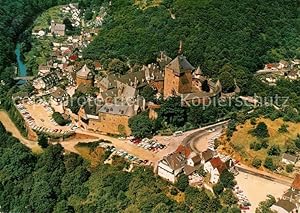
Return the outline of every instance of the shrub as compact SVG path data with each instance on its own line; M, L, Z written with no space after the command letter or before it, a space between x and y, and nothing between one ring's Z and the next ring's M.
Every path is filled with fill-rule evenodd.
M286 169L285 167L286 171L286 172L290 173L293 172L294 165L293 164L290 164L286 165Z
M261 144L262 148L267 149L269 145L269 143L268 139L264 138L266 139L262 139Z
M170 191L170 194L174 196L176 196L178 194L178 190L174 187L172 187Z
M61 113L57 112L54 112L52 115L52 117L58 125L63 126L64 126L70 122L69 120L65 119L64 118Z
M287 133L288 131L288 129L286 128L290 127L286 124L282 124L280 128L278 130L279 133Z
M256 125L256 118L254 117L253 116L250 120L250 124L252 125Z
M277 145L272 145L270 149L268 151L268 155L270 155L273 156L271 155L278 156L279 156L281 152L280 147Z
M261 166L262 162L262 160L255 158L254 158L252 162L252 166L256 167L254 168L259 168Z
M252 142L250 145L250 149L253 149L254 151L258 151L262 148L262 144L258 142Z
M273 171L274 170L277 168L275 164L274 166L273 159L270 157L266 157L264 164L264 167Z
M48 143L48 137L47 139L46 135L42 134L38 136L38 144L43 148L47 148L49 144Z

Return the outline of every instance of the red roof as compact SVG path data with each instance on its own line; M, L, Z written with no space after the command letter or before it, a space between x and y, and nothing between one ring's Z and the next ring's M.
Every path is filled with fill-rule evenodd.
M73 55L68 58L73 61L74 61L78 59L78 56L77 55Z
M294 189L299 190L300 190L300 174L297 174L295 177L291 187Z
M186 158L191 154L191 150L187 147L183 145L179 145L176 151L178 153L184 154Z
M218 157L214 157L216 158L212 158L210 161L211 164L213 168L217 168L220 174L221 173L226 169L226 164Z

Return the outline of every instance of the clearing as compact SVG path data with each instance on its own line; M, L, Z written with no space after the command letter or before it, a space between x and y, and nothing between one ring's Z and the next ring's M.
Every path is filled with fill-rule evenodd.
M249 131L255 128L256 125L252 125L248 119L245 123L237 126L236 130L228 143L226 136L222 136L221 140L222 142L220 148L221 150L233 155L235 159L239 160L248 165L251 165L252 159L256 157L263 161L268 156L267 152L269 148L266 149L262 148L261 150L257 151L250 149L250 145L252 142L259 141L259 139L250 134ZM282 153L286 150L286 142L295 139L300 132L300 124L289 122L285 122L281 119L277 119L273 121L269 119L265 118L258 118L255 123L263 122L267 125L270 137L268 138L269 146L270 147L275 144L279 145ZM282 124L288 125L288 132L284 133L279 133L278 130ZM275 160L279 160L281 156L276 156L278 157L274 157Z

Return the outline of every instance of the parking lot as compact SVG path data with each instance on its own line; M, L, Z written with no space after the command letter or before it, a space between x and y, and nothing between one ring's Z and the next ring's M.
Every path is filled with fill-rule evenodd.
M150 165L151 161L150 163L149 160L145 160L138 158L138 157L131 154L121 149L117 149L114 145L107 143L103 142L98 145L106 150L112 152L112 153L107 161L110 162L110 159L114 156L119 156L123 158L129 162L134 164L143 165Z
M46 101L41 101L38 103L34 103L29 99L27 100L16 104L17 109L18 109L30 127L31 128L37 132L41 132L49 134L70 134L74 132L74 131L77 127L73 125L65 126L60 126L56 123L52 117L53 112L52 109Z

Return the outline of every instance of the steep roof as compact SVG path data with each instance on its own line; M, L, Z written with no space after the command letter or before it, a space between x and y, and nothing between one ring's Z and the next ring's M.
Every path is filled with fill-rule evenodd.
M300 174L296 174L296 175L293 182L291 186L293 189L300 190Z
M179 56L178 56L172 61L167 65L168 68L173 70L174 72L178 74L183 73L187 71L191 71L195 69L188 61L185 56L181 55Z
M134 106L130 106L121 104L105 104L100 108L99 112L104 113L118 115L125 115L130 117L135 115L136 114Z
M206 162L213 158L214 154L214 151L213 151L209 149L207 149L207 150L201 153L202 157L204 160Z
M221 157L214 157L216 158L212 158L210 161L211 164L213 168L215 168L219 171L220 175L226 168L226 166L225 163L219 158Z
M195 163L193 164L199 164L201 161L201 157L198 155L195 156L190 159Z
M176 153L172 153L169 155L164 157L163 159L172 170L176 170L184 167L186 160L186 158L178 153L174 152Z
M297 157L296 156L285 153L284 153L282 157L282 159L287 159L285 160L291 161L295 163L296 163L297 159Z
M51 95L52 97L57 98L61 98L67 95L66 91L61 88L57 88Z
M185 175L191 175L191 174L199 169L200 165L195 166L195 167L187 165L184 166L184 171Z
M65 29L65 24L57 24L57 22L54 26L54 30L57 31L64 31Z
M273 205L275 205L284 209L288 212L292 212L295 208L296 210L296 205L293 203L287 200L281 200L283 199L279 200Z
M185 156L187 158L191 153L191 152L190 148L187 147L183 145L179 145L176 151L176 152L181 154Z
M90 69L88 68L86 64L76 73L77 76L86 78L92 75L92 73Z

